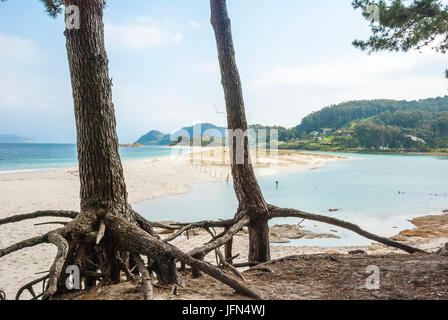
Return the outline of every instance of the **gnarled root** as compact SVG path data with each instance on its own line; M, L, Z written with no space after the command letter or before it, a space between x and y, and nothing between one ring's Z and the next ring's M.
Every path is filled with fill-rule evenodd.
M48 284L46 291L43 296L43 299L49 299L57 292L58 282L60 276L64 265L66 260L67 254L69 249L69 245L66 239L65 240L62 236L55 232L53 232L48 235L48 242L54 244L58 248L58 252L56 257L50 270Z
M47 243L48 241L48 234L44 234L46 235L34 237L14 244L4 249L0 249L0 258L7 255L25 248L29 247L33 247L43 243Z
M412 254L418 252L423 253L427 253L420 249L379 236L369 232L362 229L358 226L352 223L327 216L312 214L293 209L280 208L275 206L269 205L270 215L270 219L274 218L285 217L296 217L308 220L316 221L325 223L337 226L354 232L364 237L381 243L391 247L397 248Z
M11 216L3 219L0 219L0 225L18 222L30 219L33 219L43 217L58 217L71 218L71 219L75 218L78 214L78 212L70 211L54 211L49 210L45 211L35 211L37 212L27 214Z
M261 299L259 295L249 288L230 277L217 268L202 261L197 260L173 246L166 244L145 232L133 224L117 216L107 216L106 218L109 232L113 234L114 238L118 240L118 245L122 251L127 251L146 255L171 256L175 259L201 271L224 283L238 292L252 298Z
M139 271L141 275L144 289L144 300L154 300L154 296L152 280L147 268L146 268L142 259L139 254L133 254L132 257L133 259L136 263Z

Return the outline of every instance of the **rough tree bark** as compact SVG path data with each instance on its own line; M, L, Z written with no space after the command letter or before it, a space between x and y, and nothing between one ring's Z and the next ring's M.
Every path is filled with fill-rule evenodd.
M136 222L136 217L127 200L127 194L122 165L119 154L119 144L116 132L116 123L114 107L112 100L112 81L109 76L107 56L104 43L103 8L105 4L103 0L84 1L80 0L69 0L65 5L76 5L80 10L80 18L81 24L79 29L66 30L66 45L71 77L77 132L77 140L80 178L81 186L81 214L88 212L94 212L101 221L101 215L112 214L117 215L131 222ZM122 261L128 262L129 258L126 254L117 253L113 242L108 238L106 234L100 249L103 258L94 262L94 264L101 264L108 269L105 273L110 281L119 282ZM178 284L179 280L173 259L166 257L152 257L153 268L160 276L160 282ZM98 250L98 246L90 244L85 248L76 248L78 252L82 250L89 255ZM83 262L83 258L73 253L68 255L74 257L87 267L87 263ZM90 262L90 269L95 268Z
M100 0L85 1L79 0L68 0L65 5L76 5L80 11L80 29L65 30L67 55L70 69L77 133L77 140L80 184L81 208L81 214L95 214L98 222L97 229L101 220L101 215L112 214L120 215L130 221L134 220L127 201L127 195L122 166L118 151L118 138L116 132L116 123L114 107L112 100L112 83L109 76L107 56L104 43L104 28L102 20L104 1ZM105 240L101 243L102 259L93 257L93 264L103 264L103 268L108 268L104 272L107 276L106 282L118 282L120 278L120 265L116 251L107 239L107 234ZM91 255L98 250L93 242L89 244L81 243L76 248L72 247L67 260L67 264L75 264L76 260L81 263L81 267L90 271L96 267L84 261L85 255Z
M250 159L250 152L247 134L244 137L244 141L237 139L237 134L246 133L248 128L245 111L241 82L236 62L231 30L231 23L228 14L225 0L210 0L211 10L211 23L215 33L221 73L221 80L225 96L229 134L229 141L232 173L235 192L239 202L238 214L244 212L251 218L248 226L249 234L249 262L265 262L270 260L269 232L268 221L269 214L266 202L263 196L254 172ZM231 255L231 250L228 246L225 253L228 259ZM237 144L243 142L243 147ZM237 154L243 150L243 155Z

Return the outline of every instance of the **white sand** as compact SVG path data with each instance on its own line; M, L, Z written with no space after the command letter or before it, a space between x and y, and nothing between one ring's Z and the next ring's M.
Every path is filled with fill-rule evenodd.
M194 161L187 161L186 157L175 160L169 157L163 158L128 161L124 163L124 168L129 197L129 202L134 203L162 196L188 192L193 184L225 180L229 173L229 166L216 161L216 153L212 154L209 150L203 152L200 161L196 156ZM0 219L12 215L29 213L38 210L79 210L79 184L77 168L70 168L35 172L0 174ZM6 292L8 299L13 299L18 289L23 285L42 276L39 272L48 271L57 250L51 245L45 244L32 248L24 249L0 259L0 289ZM274 174L279 172L305 170L322 167L327 161L338 158L332 156L303 154L287 151L280 151L278 167L265 158L259 159L259 163L254 164L258 175ZM60 218L42 218L0 226L0 248L4 248L15 243L47 232L55 228L55 226L35 226L34 224L49 221L60 221L65 220ZM187 242L181 246L186 249L196 244Z

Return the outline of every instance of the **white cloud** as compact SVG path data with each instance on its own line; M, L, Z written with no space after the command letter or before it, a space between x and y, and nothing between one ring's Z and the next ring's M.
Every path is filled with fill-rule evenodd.
M199 28L201 25L196 21L192 21L194 20L190 21L189 20L188 24L190 27L195 28Z
M253 122L266 122L266 114L271 114L269 120L273 123L282 123L289 126L296 125L302 117L325 106L351 100L372 99L403 99L408 100L447 95L448 83L442 74L446 66L445 56L432 52L426 52L420 53L414 52L404 54L390 53L372 55L356 54L350 57L341 57L314 63L300 63L290 66L282 65L253 74L247 81L248 112ZM284 119L286 114L290 115L288 120ZM253 112L249 106L256 106ZM272 113L273 108L279 112Z
M320 91L322 95L332 94L336 91L346 93L347 98L352 97L368 98L374 96L408 99L419 96L442 94L447 84L443 77L444 59L442 55L428 53L422 54L414 53L399 55L392 55L388 54L367 56L358 56L350 58L340 58L327 62L318 63L288 67L280 66L256 75L249 84L251 89L258 91L264 91L272 89L287 89L295 88L299 90L306 88ZM433 72L421 72L428 64L439 66L440 70L437 74Z
M35 56L36 50L36 46L31 40L23 38L16 36L11 36L0 33L0 59L12 59L21 62L29 62L31 57Z
M114 48L122 48L141 49L166 46L167 45L173 45L179 43L182 39L182 34L177 32L172 32L155 24L148 20L149 21L140 20L141 24L120 25L109 23L105 23L105 32L106 44Z

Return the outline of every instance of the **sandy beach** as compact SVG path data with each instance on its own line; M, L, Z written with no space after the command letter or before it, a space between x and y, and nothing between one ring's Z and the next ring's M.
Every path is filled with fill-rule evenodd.
M187 155L180 156L127 161L123 163L130 203L134 203L163 196L188 192L193 184L220 181L225 181L230 173L229 166L218 159L226 153L213 150L205 149L200 152L192 152ZM63 168L36 172L25 172L0 174L0 218L33 212L37 210L79 210L79 180L77 168ZM0 259L0 289L6 292L8 299L13 299L18 289L23 285L39 277L36 273L48 271L52 261L56 253L56 249L51 245L41 245L36 247L25 249L7 256ZM260 157L253 163L258 176L282 172L306 170L322 167L329 161L341 158L336 156L303 154L289 151L280 151L277 159L266 157ZM0 226L0 248L4 248L15 243L48 232L56 226L36 226L35 224L64 219L41 218L17 223ZM194 245L187 241L181 244L184 249Z

